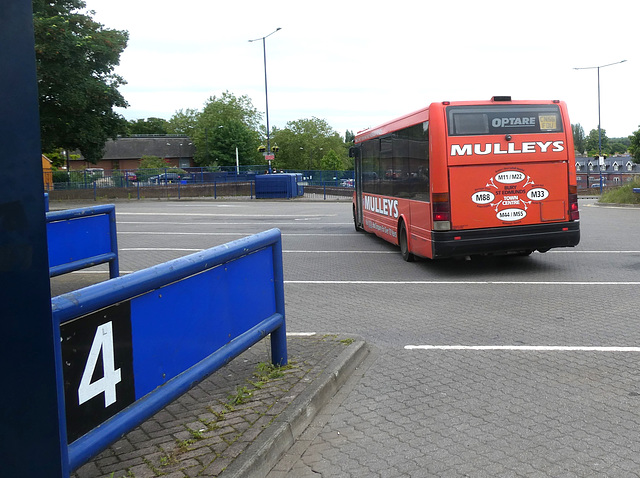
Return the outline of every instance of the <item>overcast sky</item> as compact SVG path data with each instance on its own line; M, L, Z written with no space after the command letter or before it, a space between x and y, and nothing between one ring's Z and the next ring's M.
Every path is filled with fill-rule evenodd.
M527 1L471 0L390 2L330 0L320 2L247 0L86 0L87 8L95 11L94 18L109 28L129 31L130 39L116 71L129 83L120 89L130 107L120 111L128 120L155 116L169 119L178 109L202 109L207 99L227 90L237 96L248 95L259 112L265 110L264 73L262 41L248 42L282 28L266 40L270 124L283 129L288 121L314 117L325 119L341 136L348 129L356 132L418 109L434 101L483 100L496 95L511 95L513 99L560 99L567 102L572 123L580 123L587 134L598 125L598 93L597 70L573 70L628 60L600 70L601 100L601 125L609 137L628 136L640 126L640 47L637 32L637 5L627 0L579 0Z

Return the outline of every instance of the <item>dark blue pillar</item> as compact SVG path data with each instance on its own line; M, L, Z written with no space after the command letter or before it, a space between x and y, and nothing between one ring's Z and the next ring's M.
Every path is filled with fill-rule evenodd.
M61 369L59 328L52 323L45 220L45 207L40 145L35 58L31 0L3 0L0 18L0 161L3 179L0 194L0 361L2 368L0 395L0 475L10 477L40 477L55 478L68 476L66 436L63 417L62 382L56 379Z

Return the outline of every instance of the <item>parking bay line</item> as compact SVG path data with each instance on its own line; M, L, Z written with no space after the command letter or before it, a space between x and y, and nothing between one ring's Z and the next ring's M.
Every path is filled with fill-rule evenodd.
M640 281L595 281L591 282L587 281L423 281L419 280L409 281L383 281L361 280L285 280L286 284L333 285L347 284L358 285L553 285L612 285L616 286L621 285L631 285L635 286L640 285Z
M247 236L255 233L219 232L155 232L133 231L118 231L118 235L130 234L131 235L194 235L217 236ZM569 251L559 250L557 251L550 251L547 253L558 254L627 254L640 253L640 250L610 251L601 250L593 251ZM348 236L361 237L356 231L352 233L322 234L312 233L281 233L282 236ZM344 252L342 251L282 251L285 252ZM381 252L377 251L373 251L375 253L395 253L399 254L399 251L387 251ZM372 251L361 250L359 251L343 251L348 252L372 253ZM200 251L205 249L174 249L179 250L187 251L191 250L196 251ZM140 250L155 250L151 248L146 249L137 249ZM156 250L169 250L167 249L159 248ZM133 249L125 249L128 250L135 250Z
M252 217L263 218L267 217L272 218L292 218L307 217L318 218L335 217L337 214L251 214L215 213L184 213L178 212L174 213L160 212L145 212L141 213L129 212L116 212L117 216L167 216L190 217L234 217L247 218Z
M157 232L135 231L117 231L118 236L123 235L188 235L211 236L239 236L243 237L252 235L256 232L180 232ZM358 233L354 231L353 233L333 233L329 234L307 233L281 233L282 236L350 236L359 237Z
M344 280L340 281L334 280L284 280L284 284L311 285L340 285L344 284L349 285L554 285L588 285L611 286L627 285L640 286L640 281L598 282L574 281L470 281L380 281ZM109 274L108 270L82 270L70 272L72 274ZM130 274L136 271L122 271L121 269L120 274Z
M317 250L283 250L282 253L319 253L317 254L326 253L335 253L339 254L343 253L352 254L399 254L399 251L359 251L361 250L354 251L344 250L340 251L332 250L327 251ZM160 252L165 251L190 252L201 252L207 249L195 248L147 248L141 247L137 248L120 248L119 251L156 251Z
M523 345L514 346L508 345L498 346L500 345L405 345L404 350L436 350L489 351L513 351L536 352L575 352L640 352L640 347L602 346L545 346Z

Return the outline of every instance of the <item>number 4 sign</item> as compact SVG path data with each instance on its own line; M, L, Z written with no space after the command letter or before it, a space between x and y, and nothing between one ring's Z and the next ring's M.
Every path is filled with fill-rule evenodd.
M130 302L123 302L61 325L62 350L68 442L70 443L100 424L135 401L135 395L130 313Z
M116 386L121 380L121 369L115 369L114 354L114 343L112 322L108 322L99 326L96 331L91 347L87 361L78 389L78 402L80 406L92 398L100 394L104 394L104 403L105 408L111 405L117 401ZM91 381L98 364L98 359L102 351L102 363L103 377L94 382Z

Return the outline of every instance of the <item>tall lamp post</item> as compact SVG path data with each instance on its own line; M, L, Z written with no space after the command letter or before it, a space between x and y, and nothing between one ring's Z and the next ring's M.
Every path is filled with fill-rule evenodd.
M271 150L270 141L270 130L269 119L268 98L267 78L266 55L266 38L272 35L282 29L279 27L269 34L265 36L255 39L247 41L252 42L262 40L263 46L264 65L265 87L266 116L267 140L267 148L265 156L272 154ZM271 173L271 162L270 158L268 162L269 166L269 173Z
M602 194L603 187L602 174L602 165L603 165L601 132L600 91L600 68L602 68L626 62L626 60L622 60L617 62L612 63L598 66L587 67L573 68L576 70L597 69L598 93L598 166L599 172L600 190L600 194ZM587 172L587 184L588 182L588 170Z

